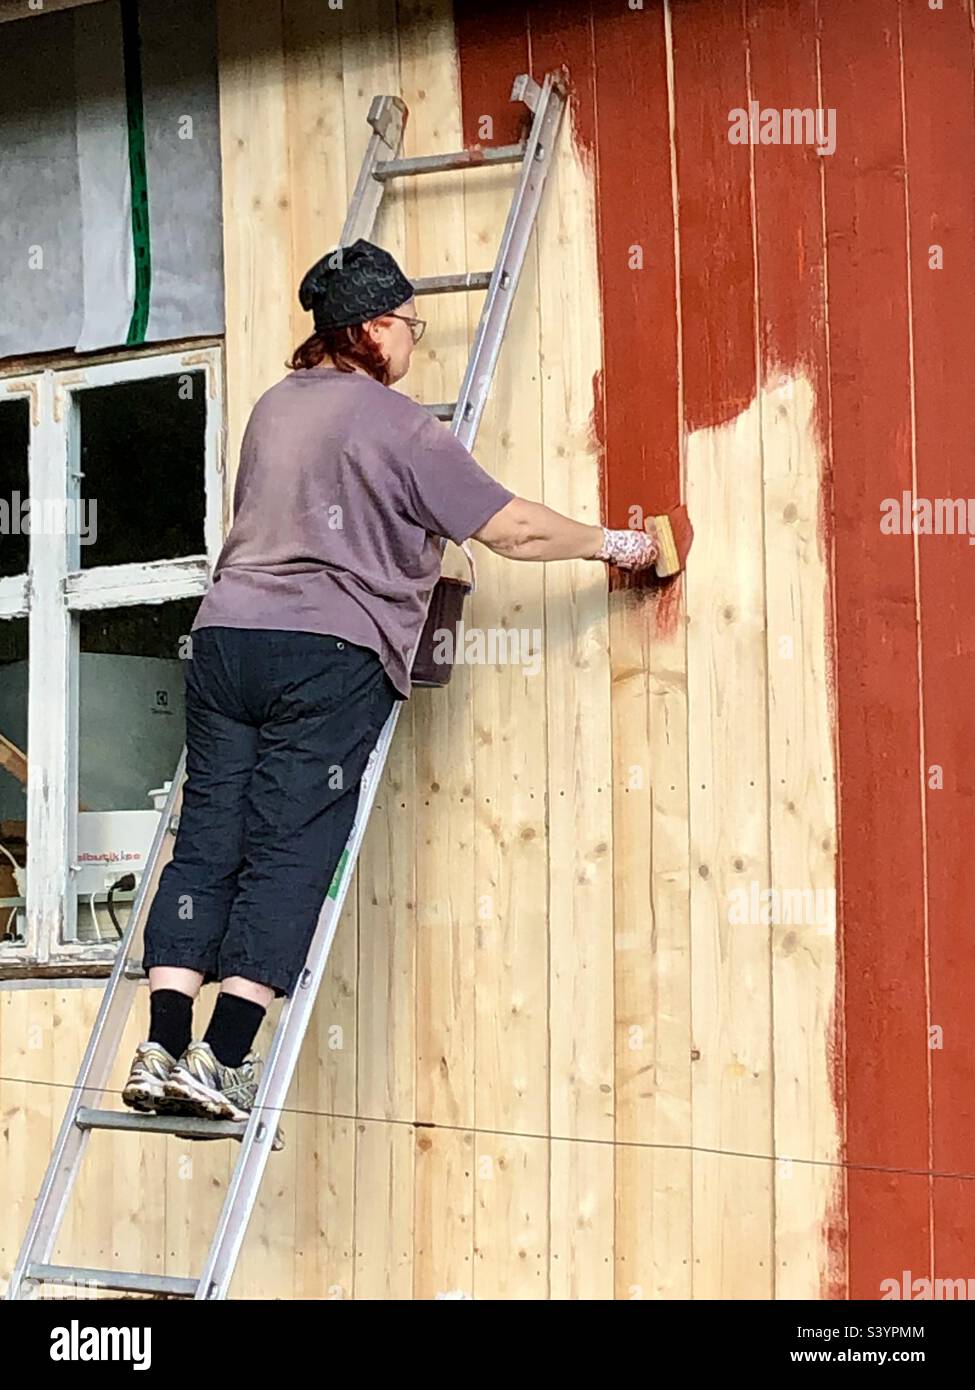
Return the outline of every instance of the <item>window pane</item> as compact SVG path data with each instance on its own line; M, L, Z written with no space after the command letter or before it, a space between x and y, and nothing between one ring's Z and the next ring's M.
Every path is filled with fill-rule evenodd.
M81 567L150 561L204 553L206 384L204 373L198 371L79 391L76 396L80 419L82 520L93 539L80 545Z
M157 822L162 789L173 777L185 739L184 662L180 657L200 600L196 598L166 603L80 613L79 721L78 908L78 940L111 942L118 937L107 906L108 885L129 872L141 875ZM112 898L115 915L124 930L134 891L116 892Z
M6 945L23 939L25 896L18 886L18 876L26 886L26 781L28 670L27 653L28 619L0 620L0 779L0 938Z
M28 572L29 535L23 530L24 518L23 504L29 496L28 456L30 424L29 402L26 398L0 400L0 577L10 577Z

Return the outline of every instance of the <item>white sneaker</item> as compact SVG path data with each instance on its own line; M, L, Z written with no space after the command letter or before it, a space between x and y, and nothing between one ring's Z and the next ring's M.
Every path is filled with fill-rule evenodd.
M183 1113L218 1119L245 1121L250 1118L260 1081L263 1064L258 1054L252 1051L246 1055L239 1067L228 1067L218 1060L209 1044L203 1041L193 1041L172 1068L164 1084L164 1095L167 1101L179 1102ZM271 1147L276 1152L284 1147L284 1134L278 1126Z
M123 1102L131 1108L146 1113L153 1113L164 1100L165 1085L177 1061L159 1042L145 1041L137 1046L128 1078L121 1093Z

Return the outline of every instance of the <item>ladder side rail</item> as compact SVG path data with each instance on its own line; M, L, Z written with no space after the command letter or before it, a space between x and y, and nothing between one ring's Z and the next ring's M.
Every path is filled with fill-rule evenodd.
M552 162L557 137L566 102L566 86L558 71L546 74L526 143L524 161L501 240L494 272L482 310L469 362L458 396L451 427L453 434L471 451L493 377L547 176Z
M77 1114L83 1106L92 1106L106 1088L138 982L126 974L132 940L141 927L149 896L150 879L155 878L159 857L181 790L186 753L184 749L155 832L144 871L83 1058L64 1113L60 1129L6 1293L6 1300L18 1299L28 1264L48 1264L91 1131L77 1126Z
M395 158L400 146L406 119L406 107L401 99L390 95L381 95L373 99L367 120L374 130L367 146L339 240L339 247L351 246L357 239L370 237L386 185L384 181L376 178L374 172L378 162Z

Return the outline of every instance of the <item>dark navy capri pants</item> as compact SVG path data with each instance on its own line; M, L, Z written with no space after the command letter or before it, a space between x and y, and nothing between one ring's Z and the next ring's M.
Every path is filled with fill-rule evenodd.
M324 900L354 822L361 776L398 694L375 652L347 641L315 633L211 626L195 629L185 675L187 760L181 812L171 861L163 868L144 932L143 967L176 966L203 972L205 983L238 975L273 988L277 998L291 994L303 969Z

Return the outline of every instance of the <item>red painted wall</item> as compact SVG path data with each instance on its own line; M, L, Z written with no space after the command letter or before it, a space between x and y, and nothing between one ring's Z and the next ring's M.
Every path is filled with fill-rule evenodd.
M568 64L574 133L595 161L604 335L603 373L593 390L608 525L624 525L633 502L663 509L680 497L680 431L725 422L748 405L758 384L802 367L814 381L823 458L824 537L831 550L838 761L842 1019L838 1019L835 1089L847 1122L849 1289L827 1282L823 1295L877 1298L884 1277L968 1277L975 1250L975 1013L968 1000L975 961L975 656L975 553L964 536L891 536L880 533L881 501L908 491L929 498L975 496L975 268L975 118L971 14L967 0L945 0L941 11L907 0L679 0L672 4L680 270L676 271L663 0L646 0L643 12L590 2L490 6L455 0L466 141L476 144L480 115L492 114L498 144L517 136L507 92L514 72ZM727 141L728 112L752 99L773 108L820 106L836 109L837 151L822 157L805 146L733 146ZM681 419L676 305L684 321ZM627 264L632 245L644 247L646 271L636 275ZM930 245L944 246L944 269L929 269ZM943 788L928 788L930 765L942 767ZM931 1026L942 1029L943 1047L928 1048Z

